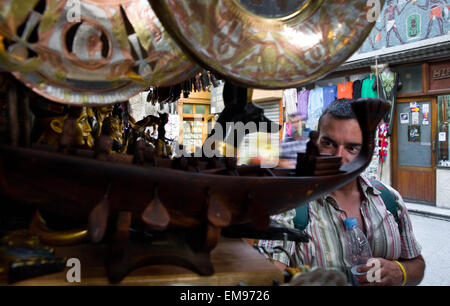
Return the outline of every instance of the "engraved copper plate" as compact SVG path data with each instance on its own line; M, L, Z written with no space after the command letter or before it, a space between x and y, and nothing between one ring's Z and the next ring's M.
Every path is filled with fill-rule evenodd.
M129 99L145 89L146 87L140 84L130 81L117 81L113 82L105 81L84 81L73 79L65 79L61 82L50 80L35 72L24 73L12 72L13 75L38 94L50 100L64 104L75 105L82 105L97 106L118 103Z
M150 0L153 8L166 29L179 44L201 64L231 80L245 86L257 88L290 88L314 81L338 66L353 54L368 35L374 24L369 22L367 17L370 10L366 0L242 0Z
M39 93L57 102L72 104L103 104L123 101L149 86L170 86L181 82L192 76L201 69L183 53L163 28L147 0L81 0L77 1L59 0L0 0L0 33L3 37L3 45L0 49L0 68L10 71L18 78Z

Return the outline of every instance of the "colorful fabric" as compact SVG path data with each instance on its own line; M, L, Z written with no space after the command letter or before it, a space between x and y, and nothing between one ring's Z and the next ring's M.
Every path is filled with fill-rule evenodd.
M361 98L377 98L378 96L377 91L373 89L375 88L374 83L376 82L376 78L373 74L368 77L369 78L364 79L362 83Z
M361 80L357 80L353 82L353 99L357 100L357 99L361 98L362 82Z
M352 99L353 97L353 82L350 81L346 83L339 83L337 86L337 99L344 99L344 98L348 99Z
M302 265L319 266L325 268L335 268L347 274L350 282L351 276L348 269L349 265L346 261L345 237L346 229L343 221L348 217L344 211L340 209L338 203L332 196L328 195L318 200L309 203L309 222L305 231L311 238L309 242L296 245L292 242L287 242L284 248L289 251L294 249L295 253L290 253L295 259L295 263L290 263L287 256L282 254L274 254L273 259L278 260L284 263L298 266ZM373 257L381 257L389 260L408 259L416 258L421 252L421 247L415 238L407 209L403 200L399 193L390 187L389 188L397 202L398 209L399 225L395 220L394 216L388 211L380 196L380 192L374 188L365 176L359 176L358 181L364 196L360 210L365 228L366 235L371 246ZM293 219L295 215L295 209L271 218L288 227L293 227ZM283 246L283 241L273 241L269 243L263 240L258 244L267 247ZM398 232L400 226L403 233Z
M325 86L323 89L323 110L325 110L330 103L336 100L337 96L337 86L333 85L331 86Z
M285 137L289 137L293 136L291 134L291 122L287 122L285 125Z
M317 127L318 121L322 112L324 102L323 95L323 89L322 87L318 87L310 91L309 95L308 104L308 118L306 122L306 127L311 129L312 130L317 130Z
M378 129L378 133L379 145L378 143L379 150L378 148L379 163L382 164L386 159L388 155L388 149L387 151L388 145L388 139L389 141L388 130L389 124L387 123L381 123Z
M297 102L298 114L301 118L301 120L307 120L308 116L308 102L310 91L311 90L300 90L302 91L298 91L297 98Z
M297 114L297 91L294 87L289 89L285 89L283 92L283 105L285 106L286 114L286 119L289 115L293 114Z

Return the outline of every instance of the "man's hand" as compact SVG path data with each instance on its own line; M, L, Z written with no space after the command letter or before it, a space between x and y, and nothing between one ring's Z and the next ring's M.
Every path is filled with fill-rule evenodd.
M365 265L358 268L358 272L362 273L366 272L371 274L372 278L376 278L372 282L368 282L367 275L360 276L356 278L360 286L400 286L403 281L403 273L399 265L393 261L387 260L383 258L374 258L370 261L378 260L380 264L370 265ZM379 279L376 277L379 272Z

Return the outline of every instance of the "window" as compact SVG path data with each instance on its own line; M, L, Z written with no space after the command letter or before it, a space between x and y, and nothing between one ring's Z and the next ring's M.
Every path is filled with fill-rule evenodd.
M199 104L183 104L183 114L191 114L206 115L210 113L210 107L209 105Z
M204 106L206 105L195 105L195 114L205 114L206 107Z
M183 104L183 114L193 114L193 105L191 104Z
M438 96L438 125L437 129L438 133L437 138L437 152L438 156L437 160L438 162L438 166L446 167L450 167L449 153L450 145L449 147L450 125L450 95L446 95L442 96Z
M415 66L411 66L397 67L393 70L399 74L399 78L402 83L402 86L400 90L398 90L398 94L402 94L423 92L422 81L422 65L417 65Z

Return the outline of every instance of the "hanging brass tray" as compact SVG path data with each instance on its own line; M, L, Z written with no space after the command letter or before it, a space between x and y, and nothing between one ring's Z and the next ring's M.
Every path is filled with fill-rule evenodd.
M337 67L353 54L366 38L375 23L367 21L374 19L368 18L375 8L368 7L366 0L343 1L339 0L279 0L275 1L263 0L149 0L154 10L166 29L189 54L205 67L222 75L228 79L247 87L260 88L292 88L315 80ZM380 1L381 8L385 1Z
M0 47L0 68L12 72L20 80L39 94L57 102L76 105L97 105L121 102L130 98L149 86L168 86L177 84L193 76L200 68L185 55L171 39L161 24L146 0L109 1L93 0L68 1L64 0L50 1L26 0L0 0L0 35L4 38Z

